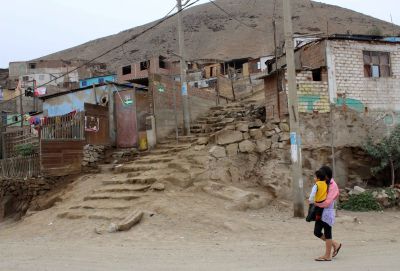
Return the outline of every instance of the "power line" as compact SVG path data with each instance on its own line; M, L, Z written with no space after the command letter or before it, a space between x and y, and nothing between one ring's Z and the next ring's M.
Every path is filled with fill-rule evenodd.
M209 0L209 2L213 4L213 5L219 9L231 18L238 22L239 23L243 25L256 31L263 32L264 34L264 31L258 29L253 26L246 23L241 20L240 20L227 11L219 5L214 2L213 0Z
M132 57L127 55L125 51L124 46L121 47L122 49L123 54L130 62L133 58ZM176 7L176 3L171 10L164 16L161 18L163 19L167 18L175 9ZM158 42L158 47L160 47L160 45Z
M143 35L151 30L155 29L157 27L167 20L182 12L195 4L201 0L197 0L187 5L183 8L172 14L165 17L157 22L153 25L137 34L134 35L120 44L116 46L115 46L99 55L95 57L83 64L59 76L52 79L47 82L40 85L35 88L38 88L43 87L69 74L81 68L82 68L98 59L106 55L115 50L132 41ZM14 97L15 99L23 95L23 94L17 95L19 96ZM2 101L0 105L6 102L8 101Z

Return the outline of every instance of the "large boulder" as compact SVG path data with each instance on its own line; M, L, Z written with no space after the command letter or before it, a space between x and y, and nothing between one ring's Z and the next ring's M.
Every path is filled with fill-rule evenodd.
M216 141L218 145L226 145L239 142L243 140L243 134L239 131L224 130L220 132L217 135Z
M209 141L208 137L201 137L197 139L197 144L201 145L205 145L208 144L208 139Z
M264 138L256 141L256 152L258 153L262 153L271 148L272 143L273 142L269 139Z
M259 119L256 119L256 120L250 123L249 124L249 128L252 129L259 128L263 126L263 122Z
M239 144L239 148L240 152L245 153L249 153L254 151L256 146L255 145L254 143L249 140L245 140L240 143Z
M288 124L286 123L281 122L279 125L280 130L282 130L284 132L289 132L290 130L290 128Z
M282 142L286 142L290 140L290 135L287 133L282 133L284 134L280 134L279 141Z
M250 133L250 137L257 140L257 139L261 139L263 136L262 130L260 129L252 129L248 132Z
M226 157L226 152L224 147L218 146L213 146L209 151L210 155L211 155L216 158L222 158Z
M236 156L238 153L238 144L236 143L232 143L234 144L227 145L226 148L227 155L231 157L234 156Z
M246 122L239 122L241 123L237 123L236 126L236 130L240 131L241 132L248 132L249 128L249 124Z

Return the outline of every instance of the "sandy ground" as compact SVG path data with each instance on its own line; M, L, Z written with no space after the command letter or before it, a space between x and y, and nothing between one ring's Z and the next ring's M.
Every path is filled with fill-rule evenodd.
M400 266L400 212L396 211L361 213L339 212L338 221L334 228L334 237L344 244L338 258L331 262L321 263L313 262L315 257L322 255L324 244L312 236L313 224L292 217L292 211L285 203L274 202L265 208L246 212L230 210L226 201L192 189L186 190L170 189L153 197L151 201L141 207L145 212L144 220L128 232L96 234L95 227L104 226L104 222L86 219L59 219L57 215L76 203L83 196L98 186L101 178L108 178L112 175L100 174L83 177L70 187L62 202L47 210L36 213L17 222L9 221L0 224L0 270L320 270L325 267L329 270L399 270ZM352 221L357 216L357 222Z

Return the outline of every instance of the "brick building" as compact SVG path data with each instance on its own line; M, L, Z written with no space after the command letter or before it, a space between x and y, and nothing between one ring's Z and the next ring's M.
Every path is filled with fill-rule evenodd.
M142 89L139 93L137 90L135 96L137 103L138 128L140 133L146 128L145 121L146 116L153 115L155 120L157 140L164 138L174 130L177 124L180 129L183 123L183 116L182 103L180 91L179 70L176 65L161 56L157 56L149 59L131 64L120 68L117 73L119 82L129 82L141 86ZM191 120L195 119L201 114L205 112L212 106L216 104L216 94L214 90L210 89L200 89L189 84L188 89L190 108L190 116Z
M335 35L330 37L312 41L296 49L295 56L297 76L299 107L299 112L318 112L322 113L330 111L330 103L364 113L379 113L388 125L400 124L400 38L386 38L373 36L353 35ZM263 76L265 84L266 107L267 117L271 119L279 119L288 114L287 101L287 91L285 61L284 56L269 65L268 74ZM274 69L277 63L278 69Z

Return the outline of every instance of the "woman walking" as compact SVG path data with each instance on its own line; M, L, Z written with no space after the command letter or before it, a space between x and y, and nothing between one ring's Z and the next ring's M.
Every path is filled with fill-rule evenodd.
M317 261L331 261L332 257L336 257L341 248L342 244L332 239L332 228L335 222L335 211L334 206L337 199L339 195L339 191L338 187L336 183L332 177L332 170L328 166L324 166L319 169L326 175L326 181L328 185L328 191L327 198L323 202L314 204L317 206L324 209L323 210L321 219L315 221L314 235L319 238L325 242L325 254L322 256L315 259ZM333 247L333 252L331 256L331 254Z

